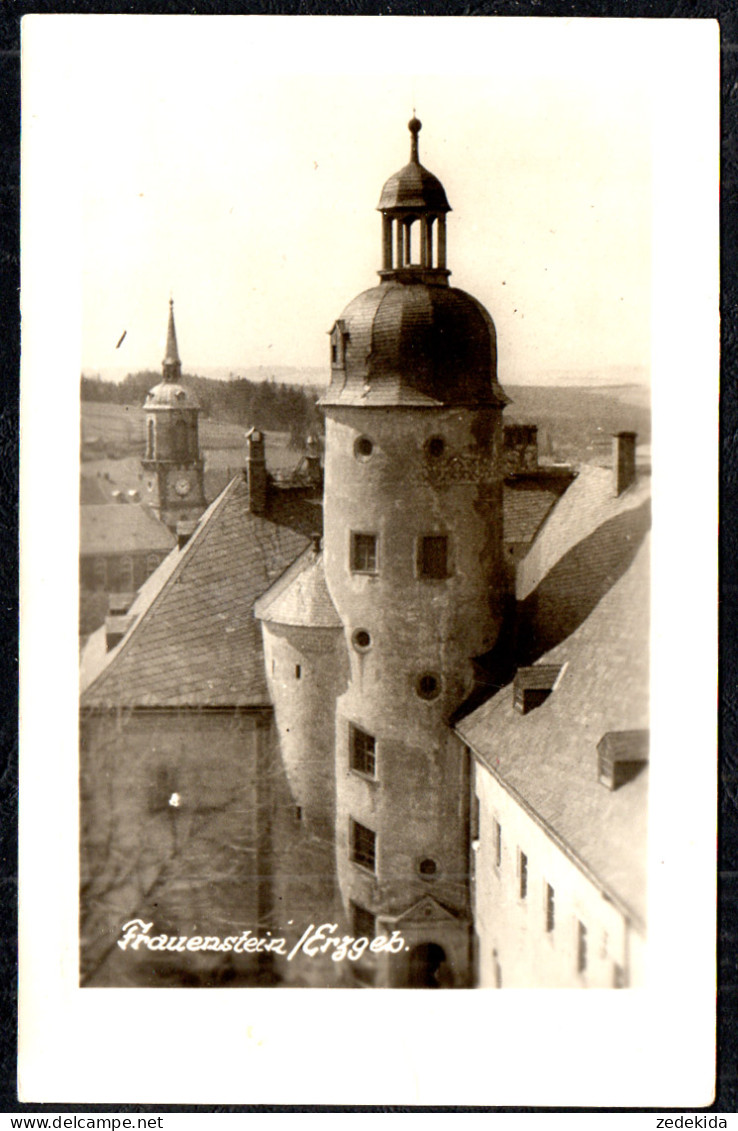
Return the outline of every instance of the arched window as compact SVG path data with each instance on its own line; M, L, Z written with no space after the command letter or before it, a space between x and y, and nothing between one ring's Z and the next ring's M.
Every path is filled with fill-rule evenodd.
M155 459L155 427L153 419L149 419L147 422L147 438L146 459Z
M119 587L122 592L129 592L134 590L134 568L133 559L130 555L125 555L120 558L119 567Z
M94 586L95 590L105 590L107 586L107 564L105 558L95 558L93 566Z

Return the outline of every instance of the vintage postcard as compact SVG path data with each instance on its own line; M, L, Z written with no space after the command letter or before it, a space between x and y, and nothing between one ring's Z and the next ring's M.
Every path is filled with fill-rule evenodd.
M21 1097L29 1100L693 1106L710 1103L713 1061L715 757L713 732L717 365L717 26L707 21L89 16L39 16L23 21L23 716Z

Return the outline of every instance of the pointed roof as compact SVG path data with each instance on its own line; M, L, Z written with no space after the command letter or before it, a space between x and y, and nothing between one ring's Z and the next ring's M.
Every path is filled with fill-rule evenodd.
M135 621L120 643L106 654L99 632L89 641L89 662L84 664L81 707L167 707L268 706L260 626L253 614L254 602L307 547L316 524L315 506L293 492L277 492L267 516L251 514L247 486L242 476L237 476L203 515L196 530L183 549L174 549L143 586L129 612Z
M329 592L325 578L323 555L310 547L257 602L254 608L254 615L261 620L284 625L320 628L342 628L342 622L336 610Z
M169 311L166 346L165 356L163 360L163 365L171 365L180 363L180 359L178 351L173 309L173 298L169 299Z

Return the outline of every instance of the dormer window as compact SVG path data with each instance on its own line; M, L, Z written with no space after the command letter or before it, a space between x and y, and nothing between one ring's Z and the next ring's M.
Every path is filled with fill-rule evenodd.
M526 714L543 703L555 688L563 672L563 667L556 665L541 665L519 668L514 678L514 696L513 703L515 710L522 714Z
M626 731L606 732L597 745L598 767L598 776L600 783L613 791L635 778L647 763L649 758L649 730L630 730Z
M345 364L345 355L346 345L349 336L345 324L344 320L338 320L331 331L330 336L331 366L334 368L344 368Z

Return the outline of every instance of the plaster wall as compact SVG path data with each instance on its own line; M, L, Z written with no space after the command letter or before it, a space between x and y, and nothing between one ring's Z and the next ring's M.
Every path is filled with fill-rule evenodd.
M626 986L643 985L643 938L619 909L573 862L484 767L475 762L472 781L479 804L478 838L472 845L473 871L472 889L477 949L477 977L479 986L493 988L613 988L620 982ZM554 921L552 930L547 930L547 884L554 890ZM586 969L579 970L580 922L586 929ZM527 857L527 890L524 896L521 891L521 852ZM501 851L498 865L495 820L501 828Z
M327 409L324 559L328 587L345 629L350 667L349 687L338 700L336 720L336 868L345 905L351 900L377 914L400 914L426 892L463 917L468 907L468 772L462 746L449 728L449 717L473 687L472 657L491 648L500 631L508 587L502 556L501 417L497 409ZM419 542L425 536L445 535L448 540L448 577L428 579L419 568ZM361 728L375 738L375 773L361 773L351 767L351 725ZM373 871L351 860L352 821L376 833L376 859ZM377 534L377 558L375 571L352 570L351 537L355 532ZM418 692L418 680L429 673L437 680L437 694L426 699ZM356 632L367 632L371 644L359 647ZM442 440L441 454L432 454L430 439ZM465 933L460 921L443 929ZM371 454L362 453L362 441L370 441ZM423 874L421 864L430 862L433 871Z
M305 826L332 835L335 817L335 779L334 758L336 698L346 689L347 663L344 636L341 629L281 625L263 620L262 627L266 671L270 697L274 708L276 738L293 804Z

